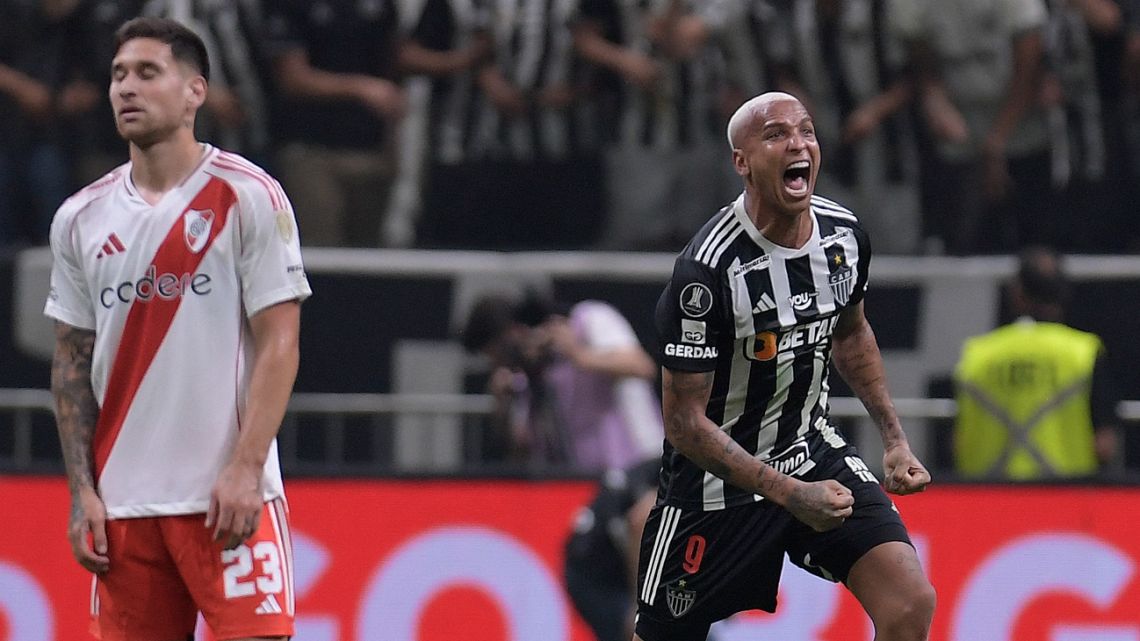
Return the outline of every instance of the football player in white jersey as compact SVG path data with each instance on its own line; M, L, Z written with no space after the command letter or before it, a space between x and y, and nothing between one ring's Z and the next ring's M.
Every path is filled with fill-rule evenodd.
M129 143L130 161L68 199L56 213L51 234L53 269L45 313L56 321L56 349L51 373L57 420L72 498L69 537L77 562L94 573L91 631L105 641L173 641L191 638L200 611L217 639L285 639L293 634L293 561L275 440L297 373L300 302L311 293L304 271L292 207L276 180L243 158L197 141L194 135L195 114L206 98L210 66L202 41L183 25L167 19L137 18L118 30L109 95L119 133Z

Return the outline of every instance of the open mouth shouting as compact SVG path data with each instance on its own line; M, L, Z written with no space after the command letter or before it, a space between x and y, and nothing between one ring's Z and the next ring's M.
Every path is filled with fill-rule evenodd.
M794 197L803 197L808 193L811 170L811 163L807 160L801 160L792 163L787 166L783 175L783 184L788 194Z

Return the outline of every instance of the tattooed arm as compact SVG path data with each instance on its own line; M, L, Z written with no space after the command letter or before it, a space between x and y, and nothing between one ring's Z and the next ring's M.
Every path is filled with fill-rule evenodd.
M663 414L667 439L676 449L702 468L736 486L756 493L777 503L817 531L826 531L839 526L852 511L853 497L847 488L833 480L808 483L784 474L751 455L706 416L705 411L712 387L713 374L709 372L695 373L676 371L665 368L663 372Z
M884 463L885 485L889 491L902 494L920 491L930 482L930 474L911 451L888 391L884 364L874 333L863 312L863 302L842 311L833 336L832 359L838 371L863 403L880 432L884 446Z
M68 530L68 535L74 556L82 566L92 572L100 573L108 570L107 545L105 531L106 514L104 505L96 490L92 457L92 442L99 410L91 384L91 369L95 335L93 331L56 322L56 343L51 374L51 386L55 401L55 414L67 475L72 504ZM94 547L88 540L88 533L92 536Z

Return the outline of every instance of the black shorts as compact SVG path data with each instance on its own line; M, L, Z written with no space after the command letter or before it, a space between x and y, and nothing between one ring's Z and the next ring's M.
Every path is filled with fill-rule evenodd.
M638 605L637 634L645 641L685 641L706 639L710 625L739 611L757 609L774 612L784 553L798 566L824 579L843 583L854 563L875 546L891 541L911 542L897 510L852 446L835 449L825 445L814 459L818 465L801 477L805 482L834 478L852 490L855 499L854 512L839 528L823 533L816 532L767 499L747 505L711 511L685 511L666 505L655 506L648 517L641 545L638 578Z

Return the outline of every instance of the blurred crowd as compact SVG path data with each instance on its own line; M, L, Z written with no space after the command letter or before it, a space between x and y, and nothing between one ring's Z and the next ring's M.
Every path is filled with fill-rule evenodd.
M695 229L739 191L724 133L727 118L745 99L766 90L781 89L799 96L815 116L825 158L817 192L849 205L862 218L880 254L957 254L1008 253L1030 244L1047 244L1066 252L1125 252L1140 247L1140 235L1129 219L1140 176L1140 0L5 0L0 3L0 249L43 244L53 211L69 194L127 159L106 100L114 29L135 14L160 14L181 20L205 38L215 68L199 136L260 163L281 180L293 201L306 246L546 249L678 250Z

